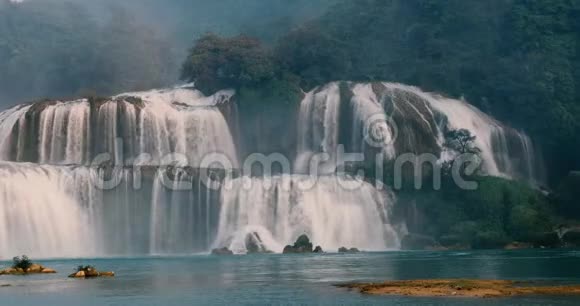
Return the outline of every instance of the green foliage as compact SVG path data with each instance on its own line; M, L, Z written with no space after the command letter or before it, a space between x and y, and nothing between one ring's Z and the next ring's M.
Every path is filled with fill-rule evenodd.
M26 255L22 255L21 257L14 257L13 259L13 263L12 268L17 269L19 268L25 271L32 266L33 263L32 262Z
M450 181L445 181L441 191L418 191L404 192L398 196L399 205L406 206L411 201L415 203L416 210L423 216L418 223L413 223L413 218L409 218L408 226L412 232L433 236L439 240L445 245L470 245L475 248L490 248L501 247L511 240L515 240L523 242L535 242L535 237L552 230L556 218L551 202L538 191L533 189L524 183L491 177L473 177L478 183L478 188L472 191L460 189Z
M275 50L275 56L284 69L300 77L301 87L306 90L329 81L342 79L350 65L345 46L318 28L314 27L304 27L293 31L282 38L278 43Z
M558 211L563 215L569 218L580 218L580 172L573 172L561 182L557 189L557 197L555 200L558 205Z
M474 142L477 136L471 134L470 130L462 129L458 130L451 130L447 131L445 136L446 142L445 140L444 146L460 154L478 154L482 151L476 147Z
M510 239L503 231L499 230L488 229L484 229L477 232L472 242L472 247L476 249L493 249L502 248L511 241Z
M84 265L78 265L75 271L78 272L82 271L85 272L89 272L96 271L96 269L95 267L91 265L87 265L83 266Z
M245 36L238 36L231 38L223 38L213 34L207 34L199 39L191 50L182 68L181 79L195 83L197 88L207 94L226 88L238 89L243 87L256 88L275 76L275 67L271 53L256 39Z

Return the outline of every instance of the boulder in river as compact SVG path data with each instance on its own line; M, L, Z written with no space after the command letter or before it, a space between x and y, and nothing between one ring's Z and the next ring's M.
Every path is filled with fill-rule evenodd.
M306 235L301 235L292 246L288 245L285 247L283 252L284 254L295 253L312 253L313 251L313 245L310 241L309 237Z
M69 275L70 278L87 278L106 277L114 277L116 273L112 272L99 272L95 267L88 265L90 266L80 266L78 267L76 272Z
M224 248L217 248L212 250L212 255L234 255L233 251L232 251L226 247L222 247Z
M356 248L351 248L349 249L345 247L342 247L338 249L338 252L341 253L360 253L360 250Z

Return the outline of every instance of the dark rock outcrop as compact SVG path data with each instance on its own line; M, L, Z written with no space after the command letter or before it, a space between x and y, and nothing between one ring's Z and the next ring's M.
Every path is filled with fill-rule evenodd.
M226 247L222 247L224 248L220 248L214 249L212 251L212 255L234 255L233 251L230 250Z
M360 250L356 248L351 248L349 249L345 247L340 247L338 250L339 253L360 253Z
M550 232L540 233L533 235L528 239L533 245L534 247L541 248L557 248L562 246L562 241L559 236L558 233L554 231L555 232Z
M566 246L580 246L580 228L576 228L566 232L562 237L562 240Z
M301 235L296 241L293 246L287 245L284 249L283 253L285 254L294 253L312 253L313 251L313 245L310 241L309 237L306 235Z

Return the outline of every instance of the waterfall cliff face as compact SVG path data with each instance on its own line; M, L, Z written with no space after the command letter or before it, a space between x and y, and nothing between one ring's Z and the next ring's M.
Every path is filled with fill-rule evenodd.
M228 124L218 108L218 104L227 103L234 93L225 91L210 97L205 97L198 92L187 88L176 88L168 90L154 90L147 92L128 93L105 99L96 98L71 101L43 101L27 106L13 108L0 114L0 158L8 161L29 162L58 165L77 164L89 164L97 157L107 155L113 164L131 164L136 158L140 164L157 165L164 164L168 154L179 154L185 157L189 166L198 166L204 156L210 153L220 153L226 155L234 167L237 167L237 155L233 139Z
M464 101L451 99L422 91L415 87L392 83L364 83L336 82L315 89L307 94L300 107L300 137L296 167L297 171L305 171L310 157L315 153L329 153L333 162L339 145L343 146L347 152L374 153L382 153L386 160L392 160L406 153L422 154L427 153L433 154L443 161L450 156L443 146L445 131L467 128L476 137L475 144L480 149L483 162L483 170L489 175L523 179L538 183L542 178L541 162L529 137L500 123Z
M541 175L535 166L541 163L528 136L503 125L463 101L449 99L400 84L333 82L307 93L301 104L286 118L298 118L297 130L279 135L299 135L295 137L276 136L283 122L271 131L259 133L238 130L238 126L266 130L271 120L244 122L245 116L238 117L233 91L221 91L208 98L188 87L121 94L113 97L58 101L52 100L17 106L0 113L0 213L0 259L25 254L35 257L56 257L188 254L209 251L215 247L228 247L239 253L247 252L247 239L259 241L261 249L279 252L303 233L326 250L333 251L342 246L374 251L399 248L400 227L392 224L391 210L397 199L385 186L379 188L359 178L337 174L337 150L341 145L346 152L362 152L368 162L378 153L388 162L405 153L431 153L441 160L448 158L443 136L449 129L467 129L477 136L476 144L482 151L485 170L488 174L533 180ZM294 170L290 174L252 176L240 169L239 146L267 154L291 147ZM201 161L209 153L219 153L229 161L229 167L201 168ZM319 153L328 153L319 167L323 176L307 176L311 158ZM174 164L173 156L177 154L186 159L187 163ZM249 135L267 135L260 139L248 140ZM208 185L207 177L214 178L218 184ZM284 118L283 111L276 118Z

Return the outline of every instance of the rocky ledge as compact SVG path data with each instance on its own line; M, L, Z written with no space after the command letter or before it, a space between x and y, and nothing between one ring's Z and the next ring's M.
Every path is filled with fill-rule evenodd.
M338 287L357 290L363 294L382 295L412 296L425 297L452 297L491 298L517 296L540 295L560 296L569 295L576 295L580 296L580 285L566 286L535 286L531 283L508 281L510 280L408 280L406 281L390 281L382 283L371 283L361 284L357 283L336 285Z
M112 272L101 272L97 271L95 267L91 266L79 266L76 272L69 275L69 278L86 278L107 277L114 277L116 273Z
M42 266L44 265L37 264L33 264L26 268L16 267L12 267L2 270L0 270L0 275L17 275L38 274L47 274L58 273L53 269L49 268Z
M296 241L293 245L288 245L284 248L283 252L284 254L305 253L324 253L324 252L320 246L316 246L316 248L313 248L313 245L307 235L300 235Z

